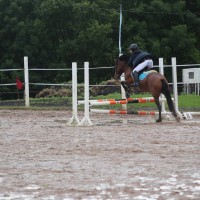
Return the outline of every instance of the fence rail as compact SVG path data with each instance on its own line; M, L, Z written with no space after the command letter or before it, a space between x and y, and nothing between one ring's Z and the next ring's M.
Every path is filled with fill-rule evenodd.
M0 72L17 71L24 71L24 82L25 90L24 94L25 100L25 106L28 107L29 107L29 87L30 85L43 86L72 86L72 84L62 83L30 83L29 80L29 71L72 71L72 69L64 68L66 69L56 69L42 68L44 69L38 68L28 68L28 57L24 57L24 68L16 69L0 69ZM193 84L195 94L199 95L200 91L200 79L199 82L194 82L190 81L190 83L178 82L174 84L181 85L183 85L185 89L185 92L188 93L190 92L190 85ZM192 67L196 66L200 67L200 64L189 64L177 65L175 62L176 67ZM89 68L90 70L109 69L114 68L114 66L109 66L111 67L105 67ZM15 83L6 83L4 84L0 84L1 87L6 86L13 86L17 84ZM172 67L172 65L163 65L163 68L166 68ZM106 85L90 85L91 88L91 86L94 87L104 86ZM115 87L119 87L121 86L115 85L107 85L105 86ZM77 70L84 70L84 66L83 68L77 68ZM84 84L78 84L78 86L84 86ZM170 83L168 84L173 86L173 83ZM160 66L154 66L158 68ZM159 68L160 71L162 68ZM163 58L159 58L159 60L161 59ZM163 72L161 73L164 73L164 69Z

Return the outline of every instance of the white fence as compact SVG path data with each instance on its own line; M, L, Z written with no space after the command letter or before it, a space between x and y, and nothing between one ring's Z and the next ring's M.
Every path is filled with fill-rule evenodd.
M0 71L4 72L5 71L24 71L24 85L25 89L24 92L25 102L25 106L28 107L30 106L29 89L29 85L46 85L51 86L55 85L60 86L73 86L70 84L59 84L51 83L53 84L47 83L29 83L29 71L39 71L43 70L50 71L52 70L57 71L72 71L72 69L43 69L35 68L29 69L28 64L28 57L24 57L24 69L0 69ZM200 64L179 65L176 64L176 61L177 60L174 60L175 63L171 63L177 66L176 67L176 68L196 66L200 66ZM195 88L195 94L199 95L200 89L200 83L193 83ZM165 68L170 67L173 67L170 65L165 65L161 62L158 63L164 66L162 67L160 69L162 74L163 73L165 72L161 69ZM5 84L0 84L0 86L7 86L16 85L16 83L9 83ZM90 70L94 69L109 68L113 68L111 67L101 67L99 68L90 68ZM178 82L177 85L184 85L184 83L182 82ZM92 86L96 86L94 85L89 85ZM186 87L189 88L189 85ZM189 90L187 89L187 93ZM162 59L161 57L159 60L159 62L161 58ZM159 67L157 66L156 66L154 67ZM83 68L82 68L80 69L85 69ZM172 83L169 84L172 85Z

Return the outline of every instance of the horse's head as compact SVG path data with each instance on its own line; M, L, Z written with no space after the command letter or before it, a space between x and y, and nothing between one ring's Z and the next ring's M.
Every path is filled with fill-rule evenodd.
M121 55L119 58L114 60L115 64L115 71L114 78L116 79L120 79L120 77L125 71L129 58L127 55Z

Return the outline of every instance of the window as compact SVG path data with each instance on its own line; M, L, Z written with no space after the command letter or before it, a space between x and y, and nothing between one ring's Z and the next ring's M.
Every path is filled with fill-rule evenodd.
M189 79L194 79L194 72L189 72Z

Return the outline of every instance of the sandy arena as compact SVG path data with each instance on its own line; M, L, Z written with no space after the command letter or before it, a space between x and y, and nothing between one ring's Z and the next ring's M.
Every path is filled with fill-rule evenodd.
M37 199L42 200L77 200L81 199L90 200L112 199L151 200L184 200L191 199L200 200L200 118L189 120L182 120L180 124L173 120L163 120L161 124L155 123L155 119L150 116L143 117L130 115L123 116L115 115L91 114L91 119L95 126L88 127L68 127L66 124L71 117L71 112L61 111L7 110L0 110L0 200L33 200ZM83 117L81 112L80 120Z

